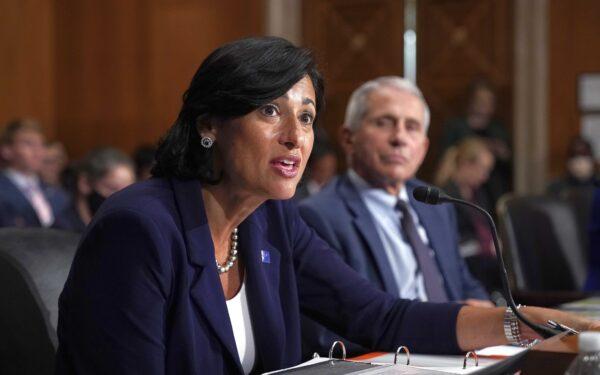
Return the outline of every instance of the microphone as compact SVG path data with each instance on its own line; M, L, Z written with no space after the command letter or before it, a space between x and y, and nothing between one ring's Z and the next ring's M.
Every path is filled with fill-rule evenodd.
M543 337L549 338L561 332L532 322L519 311L514 301L509 285L507 272L500 248L496 226L490 214L481 207L470 202L451 197L445 194L437 188L429 186L421 186L414 189L413 196L417 201L428 204L435 205L443 203L452 203L464 205L473 208L483 214L486 218L490 227L492 228L492 234L495 251L498 261L498 266L501 278L503 289L503 293L508 305L518 319Z

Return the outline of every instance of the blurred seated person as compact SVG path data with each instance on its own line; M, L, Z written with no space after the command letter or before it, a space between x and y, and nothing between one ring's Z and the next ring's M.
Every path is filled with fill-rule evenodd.
M465 200L480 206L493 215L494 209L487 197L481 190L482 186L488 179L495 160L485 141L479 138L465 138L457 145L446 150L436 176L435 183L444 189L448 195ZM465 259L472 274L484 284L489 292L501 288L493 242L492 234L485 218L478 212L468 207L456 205L458 229L460 235L459 246L459 251Z
M591 212L591 216L589 226L589 268L588 277L584 289L587 291L600 291L600 188L595 188Z
M460 301L473 306L493 307L483 286L470 273L458 250L458 235L454 207L447 205L427 205L416 201L412 194L415 187L427 185L415 177L429 148L428 130L430 114L426 101L418 87L408 80L400 77L384 76L365 83L353 92L347 105L346 114L341 131L342 146L346 155L348 170L334 180L318 193L302 201L298 206L301 216L330 246L338 252L348 265L382 290L402 298L434 302ZM303 337L306 351L325 353L335 336L307 318L303 322ZM357 355L364 349L347 344L347 351Z
M486 141L496 160L488 181L484 184L483 189L488 196L490 203L494 205L499 197L510 190L510 184L512 172L511 155L509 136L505 127L496 116L496 95L494 89L488 81L479 79L472 82L468 89L466 112L464 116L452 119L445 124L442 145L444 150L459 143L463 139L471 137L480 137Z
M307 167L306 177L299 185L293 199L300 200L317 193L334 177L337 171L337 159L335 153L330 144L326 141L318 142L316 140Z
M62 188L61 178L61 174L68 164L68 157L65 149L62 143L55 141L54 142L50 142L45 145L45 151L43 161L43 165L39 173L42 180L47 185L55 187Z
M551 183L547 189L549 194L562 195L569 189L574 188L586 188L593 189L596 179L595 162L592 149L591 144L583 138L579 136L574 138L568 146L565 175Z
M0 153L4 162L4 167L0 173L0 227L12 226L21 227L50 227L58 216L65 210L69 203L68 195L60 188L49 186L40 179L39 174L42 169L45 155L44 135L39 124L31 119L20 119L8 123L0 136Z
M149 145L141 145L134 151L133 156L133 160L135 164L137 181L142 181L147 179L151 177L151 170L155 163L155 159L156 147Z
M127 155L116 149L107 147L93 150L78 164L72 166L69 187L73 196L72 205L54 224L54 228L79 232L83 232L104 200L114 193L130 185L135 182L135 175L133 162Z

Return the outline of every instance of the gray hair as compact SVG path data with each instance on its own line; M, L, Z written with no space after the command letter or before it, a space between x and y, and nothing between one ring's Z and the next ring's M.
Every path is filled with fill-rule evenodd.
M95 182L103 178L114 168L121 166L125 166L134 171L134 164L131 158L118 149L110 147L100 147L89 152L82 162L81 167L81 172L84 173L91 182Z
M393 88L413 95L420 99L424 107L424 128L426 133L428 129L430 121L430 109L420 89L413 83L407 79L397 76L383 76L364 83L352 93L347 106L345 115L344 126L353 131L358 129L367 111L367 98L370 93L378 89L385 87Z

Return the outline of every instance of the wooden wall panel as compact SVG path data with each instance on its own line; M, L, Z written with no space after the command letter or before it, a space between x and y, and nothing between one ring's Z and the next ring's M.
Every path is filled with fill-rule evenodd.
M181 104L181 97L193 74L202 60L209 52L222 43L249 35L261 35L263 31L264 5L262 0L249 1L237 0L207 1L168 0L106 0L99 3L75 0L60 0L56 7L56 102L57 136L66 143L69 153L78 158L88 150L99 145L113 145L129 151L141 143L154 143L174 121Z
M54 137L54 97L53 93L54 77L54 13L53 3L45 0L2 0L0 4L0 128L8 121L14 118L26 116L35 117L41 121L48 136Z
M432 119L429 134L431 141L430 150L420 174L423 178L430 178L437 165L440 156L439 139L443 133L442 125L447 119L464 114L467 87L473 79L485 77L497 88L498 100L497 115L510 129L513 70L513 5L511 0L418 0L417 5L417 81L431 107Z
M571 139L580 133L580 115L577 104L577 80L579 74L587 72L600 72L600 6L600 2L596 0L576 0L570 1L552 0L550 4L549 89L549 132L550 176L555 177L564 173L564 165L567 147Z
M312 48L315 52L325 77L327 109L324 118L320 119L320 126L325 127L332 139L337 139L337 131L343 121L346 103L352 91L365 81L383 75L403 75L403 62L404 2L399 0L304 0L303 5L303 39L306 46Z

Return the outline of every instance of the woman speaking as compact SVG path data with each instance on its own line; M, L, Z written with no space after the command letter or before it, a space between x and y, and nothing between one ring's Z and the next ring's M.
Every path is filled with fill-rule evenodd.
M402 300L381 292L351 270L302 220L288 199L294 194L312 148L314 122L323 107L323 81L308 50L299 48L278 37L243 39L218 48L201 64L184 96L179 117L160 144L152 180L136 184L110 197L96 214L80 244L61 298L58 334L57 374L235 374L268 371L300 363L300 313L306 314L345 337L372 349L389 351L403 344L417 352L448 353L507 342L503 328L504 310L469 307L456 304L436 304ZM560 314L546 309L524 308L532 320L541 321ZM562 321L578 328L591 328L591 322L561 315ZM535 337L534 333L521 326L523 339Z

